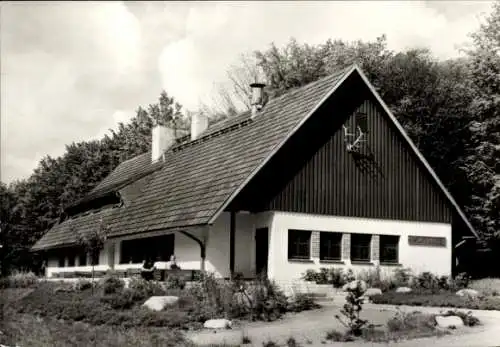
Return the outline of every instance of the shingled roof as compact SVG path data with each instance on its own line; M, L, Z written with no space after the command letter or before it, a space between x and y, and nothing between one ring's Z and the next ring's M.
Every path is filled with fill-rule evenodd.
M355 65L334 74L270 100L253 120L249 111L228 120L214 125L202 134L197 140L172 146L165 154L164 160L157 164L151 164L150 153L143 154L121 164L91 192L86 199L113 191L149 174L148 182L137 197L122 207L96 213L95 217L83 216L65 221L54 227L35 244L34 249L45 249L75 241L71 231L76 227L88 228L87 224L94 225L94 220L101 220L111 227L109 237L135 234L157 230L172 229L211 224L237 193L302 123L353 71L358 71L375 95L379 97L359 69ZM388 109L389 114L418 156L426 166L474 233L474 231L458 206L402 129Z
M110 226L110 237L145 232L155 230L208 224L232 194L259 166L288 135L322 100L353 67L350 67L269 101L256 118L250 120L250 111L210 127L198 140L175 146L166 152L164 160L160 163L152 165L150 153L143 154L122 163L91 192L84 200L111 192L135 177L140 177L148 174L152 176L140 196L128 205L113 209L114 212L97 212L95 217L84 216L62 222L51 229L37 242L33 249L43 249L74 242L74 238L70 230L85 224L92 225L91 218L101 219Z

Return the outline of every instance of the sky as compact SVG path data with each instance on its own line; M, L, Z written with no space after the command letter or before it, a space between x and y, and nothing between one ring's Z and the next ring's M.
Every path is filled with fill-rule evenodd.
M156 101L161 91L165 90L187 109L195 111L203 103L210 103L215 92L215 84L227 83L227 69L238 62L240 55L255 50L265 50L273 42L280 47L292 37L303 43L316 44L332 39L371 41L385 33L389 49L400 50L416 47L428 47L439 59L458 57L460 47L469 41L467 34L478 29L481 15L490 12L492 1L366 1L220 2L130 2L0 2L0 48L1 182L7 182L28 177L44 155L56 157L64 153L66 144L100 138L111 129L133 117L138 106L145 106Z

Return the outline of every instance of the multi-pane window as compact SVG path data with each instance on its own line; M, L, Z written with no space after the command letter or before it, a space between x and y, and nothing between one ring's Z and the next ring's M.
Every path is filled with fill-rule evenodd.
M399 236L380 235L380 263L397 263L399 262L398 258L398 254Z
M64 254L60 254L58 258L58 266L61 267L65 267L65 256Z
M341 260L341 249L342 233L330 232L320 232L320 260Z
M74 267L75 265L75 255L73 254L68 254L68 267Z
M152 259L154 261L170 261L171 256L174 254L174 234L160 236L122 241L121 246L121 256L120 263L124 264L129 263L141 263L148 258Z
M371 257L371 235L367 234L351 234L351 261L370 261Z
M87 255L85 251L80 251L78 258L79 258L79 266L86 266L87 264Z
M310 253L311 231L301 230L288 230L288 259L310 259Z
M91 261L91 265L99 265L99 253L96 252L95 254L92 254Z

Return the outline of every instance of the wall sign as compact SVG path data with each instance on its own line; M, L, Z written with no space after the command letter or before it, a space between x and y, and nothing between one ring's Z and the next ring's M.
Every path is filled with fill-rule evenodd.
M410 246L423 246L442 247L446 247L446 238L444 237L437 237L415 236L408 236L408 241Z

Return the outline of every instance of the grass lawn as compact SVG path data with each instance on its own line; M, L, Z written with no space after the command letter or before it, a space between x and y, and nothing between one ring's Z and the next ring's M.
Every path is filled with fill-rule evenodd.
M422 290L416 290L410 293L397 293L394 291L390 291L386 292L381 295L373 296L372 299L373 303L378 304L407 305L414 306L448 307L487 310L500 310L500 296L485 296L476 298L460 297L454 292L447 291L433 292Z
M93 346L97 347L114 346L119 347L173 346L193 346L178 329L155 328L151 327L145 328L136 327L132 328L126 328L119 326L94 326L81 322L66 322L48 317L41 317L30 314L20 314L8 309L4 316L4 322L0 329L4 334L0 336L0 343L10 346L34 347L73 346Z

